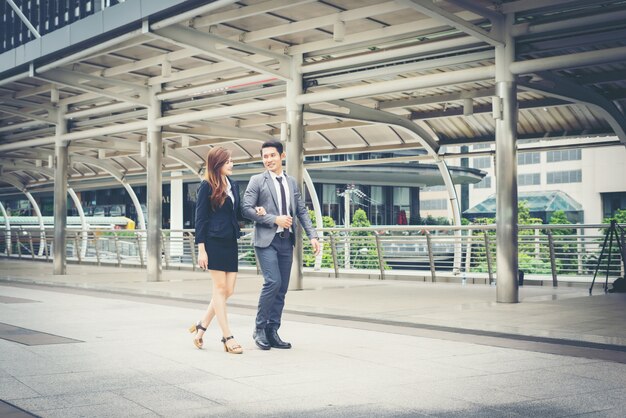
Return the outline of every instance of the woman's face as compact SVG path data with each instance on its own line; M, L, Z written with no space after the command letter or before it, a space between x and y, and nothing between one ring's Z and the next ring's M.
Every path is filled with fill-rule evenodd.
M221 175L225 176L229 176L232 175L233 167L234 164L232 158L229 158L227 162L222 166L221 171Z

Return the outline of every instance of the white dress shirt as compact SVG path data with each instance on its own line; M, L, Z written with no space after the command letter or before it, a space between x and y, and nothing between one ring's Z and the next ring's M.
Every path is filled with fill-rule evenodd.
M231 200L234 206L234 196L232 190L232 186L229 179L227 177L227 188L226 193L228 197L230 197Z

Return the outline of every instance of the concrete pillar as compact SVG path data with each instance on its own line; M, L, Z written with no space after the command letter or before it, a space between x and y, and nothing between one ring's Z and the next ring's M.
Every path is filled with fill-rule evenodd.
M517 105L515 76L509 70L510 65L514 60L514 40L511 35L513 15L508 15L503 30L505 44L496 48L496 96L494 100L494 116L496 120L496 206L497 248L496 254L497 276L497 302L512 303L519 303L518 286L518 223L517 164L516 146L517 136Z
M156 97L156 93L161 89L157 87L152 87L150 93L150 104L148 108L147 149L147 205L148 209L147 230L147 281L160 281L162 272L162 198L162 161L163 157L162 128L156 125L156 119L162 116L161 107L161 103Z
M182 172L177 171L171 173L170 190L170 257L181 257L183 254L183 235L182 230L184 226L183 223L183 187Z
M55 133L57 137L55 144L54 169L54 230L53 259L53 274L58 275L66 275L66 239L67 217L67 196L68 158L68 144L61 141L60 136L68 132L67 123L64 116L67 107L60 105L57 108L57 117Z
M286 103L287 121L289 128L289 134L287 138L286 150L287 160L287 174L295 179L301 192L303 192L303 171L304 151L303 144L304 140L303 117L303 106L296 103L296 97L303 93L301 67L302 59L302 55L294 55L291 60L289 74L291 79L287 81L286 88ZM303 240L301 228L297 228L295 232L295 244L293 262L290 280L289 289L296 290L301 290L303 287L302 283L303 273L302 267L303 259Z

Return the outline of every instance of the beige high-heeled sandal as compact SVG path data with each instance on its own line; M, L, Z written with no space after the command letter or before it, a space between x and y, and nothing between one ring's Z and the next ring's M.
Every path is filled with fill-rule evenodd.
M230 346L227 345L227 341L234 339L234 336L230 335L232 336L222 338L221 341L224 345L224 350L229 353L236 354L242 354L244 349L240 346L242 345L237 344Z
M190 333L196 333L196 336L198 331L198 330L202 330L206 332L206 328L202 326L201 320L197 322L199 323L193 325L188 329ZM199 349L202 349L203 345L203 341L202 337L198 338L194 338L193 342L195 346Z

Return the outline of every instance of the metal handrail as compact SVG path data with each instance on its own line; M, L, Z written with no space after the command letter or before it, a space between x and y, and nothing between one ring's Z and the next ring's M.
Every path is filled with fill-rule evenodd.
M325 248L321 270L337 277L358 272L383 279L393 274L405 277L417 277L427 281L458 280L492 284L498 279L494 260L496 250L495 225L440 226L394 225L351 228L338 227L318 229ZM560 281L590 282L600 253L607 224L541 225L519 225L519 269L525 272L526 280L536 280L557 286ZM84 231L74 228L67 228L66 253L68 262L143 267L147 264L146 241L146 230ZM40 233L39 227L22 227L13 234L0 234L0 257L10 257L51 260L54 233ZM163 230L163 251L161 261L165 268L196 268L196 251L194 243L194 229ZM247 228L239 242L239 262L242 267L258 268L252 244L252 230ZM624 275L624 254L619 254L619 248L615 243L610 266L604 258L600 268L610 276ZM304 268L313 268L314 262L305 238ZM453 259L459 249L462 262L459 271L454 268ZM460 229L461 234L452 234Z

